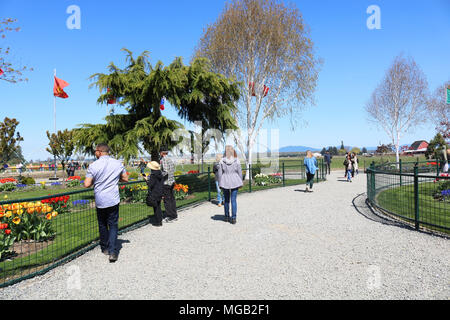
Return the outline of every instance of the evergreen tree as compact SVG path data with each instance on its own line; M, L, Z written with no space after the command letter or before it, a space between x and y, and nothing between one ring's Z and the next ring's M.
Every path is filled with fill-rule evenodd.
M430 142L425 153L425 157L428 159L432 159L443 160L444 158L443 153L444 149L445 151L449 149L449 147L441 133L437 133L433 139Z
M173 141L173 134L176 129L183 128L182 124L174 120L169 119L164 116L160 107L160 102L164 97L176 109L179 116L188 121L201 121L204 128L216 128L222 130L236 128L231 112L235 109L235 102L239 97L238 84L210 71L210 65L206 59L197 59L189 66L184 66L180 58L176 58L170 65L165 68L160 60L153 67L148 60L148 51L143 53L135 59L129 50L123 49L127 54L128 65L124 70L111 63L109 67L110 74L97 73L90 77L96 81L90 86L96 86L102 93L96 101L101 104L106 103L111 99L115 99L119 106L125 106L127 114L112 114L106 117L106 124L84 124L79 128L75 129L75 138L77 147L84 153L93 154L95 145L100 142L105 142L109 144L113 155L124 158L125 162L143 152L142 148L150 154L152 160L159 161L159 149L164 145L170 149L180 142L181 137L178 141Z

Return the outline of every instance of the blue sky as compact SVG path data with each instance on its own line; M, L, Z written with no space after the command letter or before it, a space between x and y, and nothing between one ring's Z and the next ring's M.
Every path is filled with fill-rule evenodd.
M0 81L0 118L15 117L20 123L18 130L25 139L21 144L26 159L45 159L50 156L45 150L48 143L45 130L53 131L53 69L57 70L57 76L70 83L65 91L69 94L69 99L57 99L56 112L56 130L71 129L82 123L103 123L107 111L106 106L97 104L98 89L89 89L89 76L98 72L106 72L110 61L124 67L124 55L119 49L126 47L137 55L147 49L150 53L150 59L153 64L160 60L167 65L177 56L181 56L187 64L205 27L215 21L224 8L225 0L162 1L50 0L0 0L0 18L15 17L22 31L9 34L6 40L0 40L0 47L11 46L13 62L31 67L35 70L26 74L30 81L14 84ZM450 79L450 0L413 1L409 0L351 0L344 1L296 0L294 4L299 8L310 28L317 54L323 61L315 94L316 105L307 108L295 131L290 131L287 118L265 126L267 130L279 129L280 147L291 145L304 145L318 148L340 144L342 139L345 145L373 147L390 141L385 133L369 124L363 107L396 56L402 54L413 57L425 73L431 90ZM404 144L422 139L429 140L435 135L434 124L428 123L402 138ZM381 12L381 30L369 30L365 24L369 15L365 12L369 5L379 5ZM65 11L72 4L81 8L81 30L69 30L65 24L70 15ZM175 112L169 105L163 113L170 118L177 119Z

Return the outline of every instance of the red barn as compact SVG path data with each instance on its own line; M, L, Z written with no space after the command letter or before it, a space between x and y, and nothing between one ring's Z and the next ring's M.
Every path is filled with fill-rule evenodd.
M411 145L407 151L404 152L407 154L424 154L426 151L429 144L429 143L424 140L418 140L420 141L416 141L412 144Z

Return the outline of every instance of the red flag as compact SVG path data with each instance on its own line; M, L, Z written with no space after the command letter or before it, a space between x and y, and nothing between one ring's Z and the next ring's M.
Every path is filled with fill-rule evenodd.
M67 93L62 90L70 84L65 81L61 79L60 79L55 76L54 79L54 87L53 92L54 90L54 96L62 98L68 98L68 97Z
M0 77L3 73L4 75L4 72L0 67Z
M107 100L107 104L114 104L116 103L116 99L115 98L111 98ZM110 92L110 90L111 89L107 88L107 92Z
M265 97L268 93L269 89L270 88L264 85L263 92L263 97Z

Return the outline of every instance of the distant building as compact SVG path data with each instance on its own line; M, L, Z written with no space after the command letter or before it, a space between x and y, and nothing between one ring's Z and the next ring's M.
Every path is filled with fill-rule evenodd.
M415 141L409 148L409 149L404 152L407 155L424 154L426 151L429 143L427 141L423 140L418 140L420 141Z

